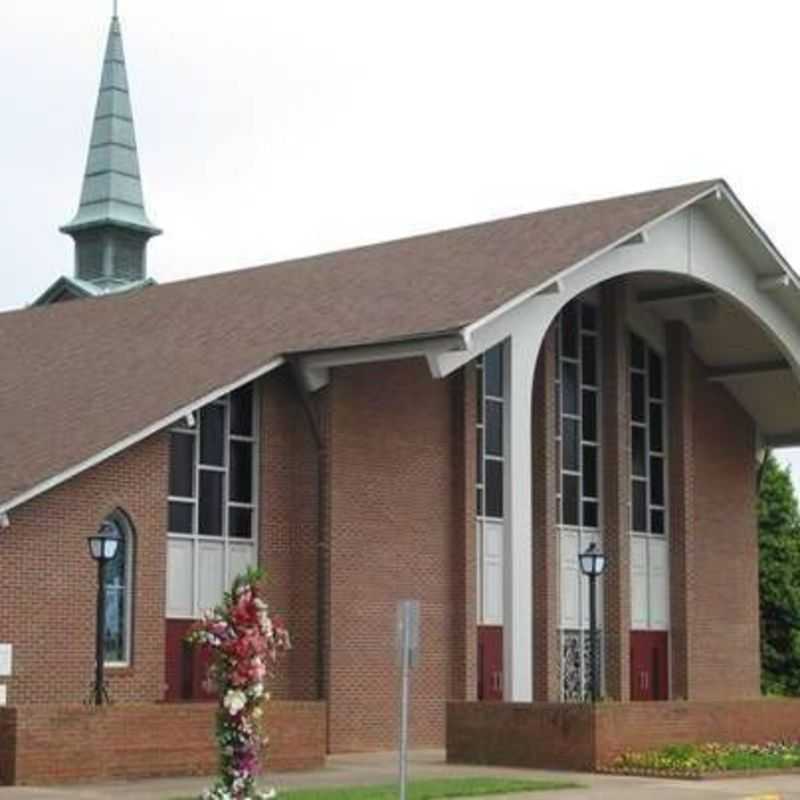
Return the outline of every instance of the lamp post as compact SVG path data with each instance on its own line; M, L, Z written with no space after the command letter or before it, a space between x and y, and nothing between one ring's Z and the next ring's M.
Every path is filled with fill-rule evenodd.
M579 557L581 572L589 578L590 643L591 680L590 687L590 694L592 703L596 702L599 696L599 672L597 642L596 593L597 589L596 584L597 578L602 575L607 565L607 557L597 549L596 543L592 543Z
M119 534L115 526L110 521L105 521L96 534L87 538L91 556L98 566L98 578L96 612L95 673L95 678L91 695L91 702L99 707L104 701L108 702L108 693L104 683L104 665L105 655L104 651L105 627L105 596L104 573L106 564L113 559L116 554L119 542Z

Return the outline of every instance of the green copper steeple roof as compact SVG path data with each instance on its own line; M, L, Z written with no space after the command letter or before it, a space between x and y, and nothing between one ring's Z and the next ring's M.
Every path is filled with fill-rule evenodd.
M149 221L145 210L120 24L116 13L112 19L107 43L86 168L78 212L72 221L60 230L69 234L109 225L119 226L153 236L162 232Z

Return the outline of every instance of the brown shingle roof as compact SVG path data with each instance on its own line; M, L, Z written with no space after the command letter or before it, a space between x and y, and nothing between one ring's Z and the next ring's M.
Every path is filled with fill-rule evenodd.
M457 330L475 321L526 290L550 280L565 269L637 231L641 227L712 189L717 182L711 181L545 211L387 243L162 285L127 295L82 300L0 314L0 508L42 484L153 425L218 388L233 383L283 353L374 343Z

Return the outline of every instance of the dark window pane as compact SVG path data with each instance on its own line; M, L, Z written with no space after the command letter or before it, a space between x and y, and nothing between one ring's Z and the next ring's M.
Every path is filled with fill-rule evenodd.
M634 421L644 422L645 418L645 376L640 373L631 373L631 416Z
M194 457L195 435L172 432L170 436L170 455L169 492L171 496L194 497Z
M229 508L229 536L233 538L248 539L252 538L252 510L235 507Z
M488 460L485 465L486 475L485 493L486 511L486 516L491 517L503 517L503 463L498 461Z
M563 466L565 470L577 471L579 468L579 437L578 420L566 418L564 422L563 449Z
M634 531L643 532L647 532L647 512L646 483L642 481L632 481L632 526Z
M581 306L582 328L593 331L597 329L597 310L595 306L584 303Z
M576 364L564 362L562 366L563 413L568 414L578 414L578 369Z
M231 429L231 433L238 435L242 435L249 436L253 435L253 391L252 384L249 384L232 393L230 397Z
M503 348L502 344L494 347L485 353L484 360L485 382L485 389L487 394L499 397L503 396Z
M650 425L650 446L651 450L659 452L664 451L663 434L663 426L662 405L651 402L650 407L649 427Z
M479 484L483 483L483 430L479 428L476 432L476 482Z
M649 357L649 375L650 385L649 389L651 397L661 398L663 392L662 369L662 361L660 357L651 350L648 355Z
M172 533L193 533L193 504L176 502L169 502L168 507L168 531Z
M630 355L632 367L641 369L645 369L645 346L644 342L639 336L632 334L630 339L631 351Z
M483 398L483 369L479 370L476 370L476 384L477 422L480 423L483 421L483 407L484 403Z
M253 474L252 444L248 442L231 441L229 488L230 499L239 502L250 502L252 498Z
M567 305L563 310L561 316L562 344L562 355L569 358L578 358L578 326L577 307L574 302Z
M200 471L199 523L199 535L216 536L222 536L222 497L223 473L210 471Z
M202 409L200 416L200 428L201 444L200 459L203 464L222 466L224 457L224 429L225 407L220 405L209 405Z
M593 385L597 385L597 362L596 341L595 337L589 336L582 336L582 365L583 371L582 378L584 384Z
M583 526L595 528L598 527L598 503L594 501L583 501Z
M579 525L579 480L577 476L568 475L564 475L563 480L563 524L568 525Z
M503 407L502 403L495 401L487 400L486 405L486 423L485 427L486 435L486 452L491 455L501 456L503 454L502 439L503 435L502 420Z
M658 457L651 457L650 462L650 479L651 501L654 505L664 505L664 463L662 458Z
M593 446L583 446L583 497L598 497L598 475L597 448Z
M483 489L477 489L476 496L476 513L478 516L482 516L484 512L483 505Z
M582 409L583 439L589 441L597 441L597 396L595 392L584 390L582 394Z
M645 429L637 426L632 428L632 471L633 475L642 477L646 476L646 442Z
M664 510L651 510L651 533L663 534L665 530Z

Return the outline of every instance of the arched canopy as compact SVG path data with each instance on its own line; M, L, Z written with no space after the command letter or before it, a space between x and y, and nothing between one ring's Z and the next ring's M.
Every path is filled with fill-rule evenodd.
M442 377L462 365L467 359L505 339L525 340L528 349L537 353L546 331L559 311L568 301L611 279L626 276L629 320L657 341L662 335L656 321L681 320L690 329L693 348L709 369L709 379L723 383L754 419L766 445L781 446L800 444L800 296L797 278L731 193L722 189L640 231L626 242L569 269L546 285L464 330L469 347L465 353L445 353L430 359L433 371Z

